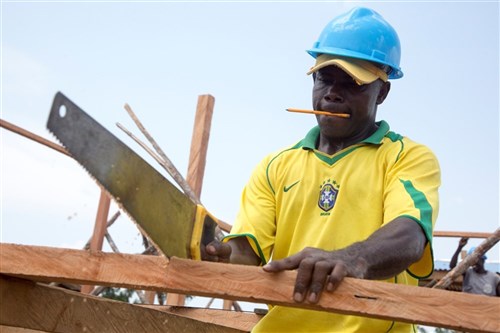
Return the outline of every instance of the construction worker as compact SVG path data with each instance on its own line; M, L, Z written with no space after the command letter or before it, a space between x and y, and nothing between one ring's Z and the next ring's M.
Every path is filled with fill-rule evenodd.
M375 120L378 108L388 96L391 85L389 80L401 78L399 37L392 26L373 10L366 8L355 8L329 22L308 53L317 60L309 72L313 79L313 109L343 116L316 115L318 125L310 130L303 139L288 147L265 157L257 166L242 193L240 210L230 234L221 242L215 241L207 245L204 260L255 265L263 265L263 269L271 274L285 270L297 270L293 299L297 302L317 303L323 292L333 292L345 276L416 286L419 278L427 277L433 272L432 233L438 210L438 188L440 184L440 169L437 159L430 149L390 130L388 122ZM273 306L254 328L254 332L414 332L412 324L279 306Z
M500 296L500 276L493 272L486 270L484 265L487 258L485 254L481 255L473 266L468 268L463 274L462 292L492 296ZM450 261L450 269L453 269L457 264L459 254L468 241L468 237L462 237L459 241L458 246ZM472 254L476 248L471 246L467 254L468 256Z

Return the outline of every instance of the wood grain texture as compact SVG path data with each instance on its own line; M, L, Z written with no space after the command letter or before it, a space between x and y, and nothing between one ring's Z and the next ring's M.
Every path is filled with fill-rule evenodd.
M97 252L60 248L21 245L5 243L0 243L0 273L46 282L66 282L78 284L88 284L121 287L142 290L165 290L163 280L165 276L168 260L162 256L139 255Z
M123 302L85 295L80 293L38 284L30 281L0 276L0 292L3 306L0 307L0 324L8 326L14 326L49 332L86 332L90 333L113 332L119 333L140 332L156 333L169 332L180 332L235 333L244 331L215 324L201 321L167 312L139 306Z
M460 293L435 289L397 285L381 282L346 278L334 293L324 293L319 304L296 303L291 299L296 272L290 271L274 274L267 273L258 267L234 265L186 260L174 258L169 262L164 257L106 253L92 254L81 250L59 249L45 247L16 245L2 243L0 247L0 273L47 281L86 283L163 291L260 303L275 304L399 321L453 329L471 332L500 332L500 322L498 318L500 307L500 298Z
M196 290L196 294L206 296L280 305L355 315L449 328L471 332L500 332L500 321L498 315L500 311L500 298L467 294L425 288L397 285L381 282L346 278L334 293L324 293L319 303L315 305L307 303L294 303L292 296L296 272L290 271L274 274L265 273L261 268L211 263L200 264L193 261L172 258L167 269L166 287L187 290Z

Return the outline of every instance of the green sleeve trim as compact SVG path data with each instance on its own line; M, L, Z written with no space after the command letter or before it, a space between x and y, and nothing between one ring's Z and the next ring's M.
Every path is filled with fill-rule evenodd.
M247 233L244 233L240 234L230 234L226 236L221 240L225 242L230 239L238 237L245 237L248 239L251 246L255 253L260 257L261 261L261 265L266 265L267 261L260 246L260 245L254 235Z
M426 236L430 243L432 240L432 217L433 209L424 193L420 191L415 188L411 181L406 181L400 179L400 181L403 185L405 189L412 199L415 207L420 211L420 220L415 220L420 224L423 229Z
M431 245L432 243L432 232L430 238L428 235L426 231L425 232L426 228L423 225L421 221L412 216L407 215L403 215L400 217L405 217L411 219L420 225L423 230L428 242L427 246L425 247L429 246L430 255L431 267L429 274L423 275L417 275L413 273L408 269L406 271L409 275L416 279L423 279L427 278L432 275L432 274L434 270L434 260L433 249ZM424 248L424 251L426 251L426 248Z
M413 277L419 279L425 278L429 277L432 273L434 269L434 259L432 245L431 246L433 237L432 232L432 217L433 209L424 193L416 189L411 181L407 180L400 180L403 185L405 189L412 199L415 207L420 211L420 220L412 216L403 216L413 220L419 224L424 232L428 242L424 251L424 257L425 255L425 251L429 251L431 264L431 269L427 275L423 276L419 276L412 273L408 268L407 272ZM429 249L426 249L428 245Z

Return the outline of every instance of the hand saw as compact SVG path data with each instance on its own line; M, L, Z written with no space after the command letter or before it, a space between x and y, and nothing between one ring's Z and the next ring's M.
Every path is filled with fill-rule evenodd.
M200 260L205 247L210 241L214 240L216 220L203 206L195 203L142 158L59 91L54 98L47 124L48 128L69 152L114 199L120 207L126 211L139 227L168 258L173 256Z

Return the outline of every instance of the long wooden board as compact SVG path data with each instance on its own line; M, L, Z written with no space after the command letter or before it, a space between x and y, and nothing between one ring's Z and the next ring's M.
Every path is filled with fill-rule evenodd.
M152 333L175 332L237 333L248 332L247 330L240 330L181 316L168 312L117 301L91 296L76 292L38 284L34 282L0 275L0 292L2 303L0 307L0 325L19 327L35 330L50 332L94 332L98 333L103 332L147 332Z
M487 238L493 235L493 233L483 232L471 232L451 231L434 231L433 234L434 237L448 237L459 238L463 237L472 238Z
M164 257L103 253L91 253L86 251L33 246L26 246L0 243L0 273L38 280L116 286L138 289L156 290L262 303L275 304L349 314L435 326L471 332L500 332L500 322L498 318L500 307L500 298L458 293L444 290L388 284L383 282L346 278L334 293L325 293L317 305L305 303L300 304L293 302L292 293L296 273L291 271L274 274L267 273L258 267L222 264L178 259L174 258L169 262Z

